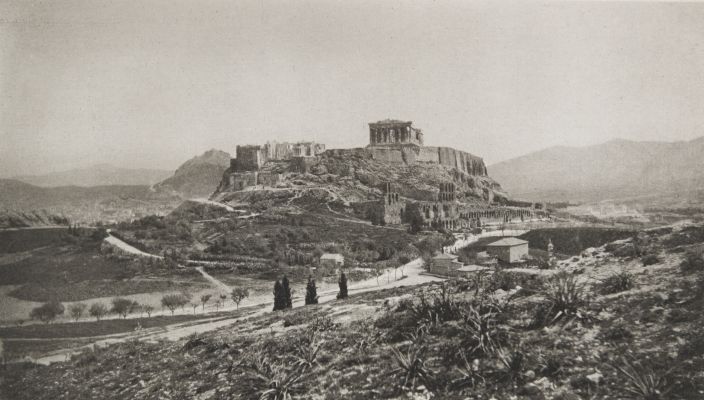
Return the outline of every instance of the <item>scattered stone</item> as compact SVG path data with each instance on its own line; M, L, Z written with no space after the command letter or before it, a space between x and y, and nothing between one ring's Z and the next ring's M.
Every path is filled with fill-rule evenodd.
M597 372L591 374L586 376L587 379L592 382L596 385L599 385L601 380L602 380L603 376L601 373Z

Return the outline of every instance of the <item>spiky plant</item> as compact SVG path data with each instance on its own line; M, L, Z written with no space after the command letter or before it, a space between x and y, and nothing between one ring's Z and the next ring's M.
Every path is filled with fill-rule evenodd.
M319 365L317 360L318 354L322 349L325 342L319 338L315 332L312 336L303 338L294 344L295 353L292 355L295 359L295 364L303 369L312 369L315 365Z
M496 317L500 311L498 307L492 304L487 304L484 303L476 305L470 304L466 309L462 311L462 318L463 324L460 325L465 335L464 341L469 347L469 354L475 356L486 355L494 353L505 337L505 333L499 328Z
M245 365L245 371L252 380L259 395L259 400L291 400L296 388L296 386L303 376L303 371L300 367L288 368L281 362L273 361L266 355L260 353L252 357L252 361Z
M404 353L397 348L392 346L390 348L398 367L390 372L390 374L397 374L401 373L403 377L403 382L402 387L415 390L416 386L416 381L419 379L428 387L431 381L432 373L430 369L426 367L424 358L427 350L425 343L425 327L421 327L413 334L409 334L408 338L411 342Z
M513 382L521 380L525 362L524 354L520 351L509 352L503 349L498 349L497 355L501 364L503 365L504 369L501 373L506 380Z
M463 364L459 366L455 367L455 369L460 375L460 377L452 381L452 387L456 389L461 389L469 387L475 387L476 385L485 383L485 379L481 373L478 359L473 360L476 362L469 362L469 361L464 353L461 353Z
M575 319L587 319L587 314L583 308L588 304L584 291L584 287L578 282L576 277L566 272L562 271L554 276L549 282L547 288L546 299L547 303L538 307L533 325L538 326L550 325L562 320L570 322Z
M623 271L616 274L610 276L602 281L601 288L601 292L604 294L609 294L618 293L624 291L629 290L633 288L635 284L634 280L634 276L630 273L626 271Z
M419 302L410 304L410 309L416 320L424 324L433 325L446 321L457 320L461 317L462 303L458 301L449 291L444 283L439 290L428 296L422 293L419 297Z
M643 365L637 361L633 362L629 362L626 358L622 358L620 364L611 365L619 374L626 378L626 385L621 388L628 398L646 400L657 400L668 399L667 394L671 389L668 382L667 377L672 371L672 368L662 373L658 373L651 368Z

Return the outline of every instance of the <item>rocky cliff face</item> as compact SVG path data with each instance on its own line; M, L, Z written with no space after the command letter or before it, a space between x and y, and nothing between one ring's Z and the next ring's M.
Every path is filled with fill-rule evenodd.
M291 161L267 162L260 173L274 173L281 174L281 182L276 185L277 190L307 187L318 187L345 202L358 202L378 198L381 194L380 187L387 182L391 182L402 196L412 199L423 200L433 200L439 191L439 183L452 182L456 185L458 199L465 202L485 205L491 202L504 202L507 198L500 185L491 178L485 175L486 169L481 158L460 152L455 153L444 151L446 162L410 160L403 155L406 149L381 149L359 148L358 149L328 150L318 157L310 159L305 165ZM234 198L224 194L233 192L227 183L230 172L229 168L225 173L218 193L213 196L217 199ZM236 198L251 197L251 190L246 190ZM437 155L440 148L432 148Z

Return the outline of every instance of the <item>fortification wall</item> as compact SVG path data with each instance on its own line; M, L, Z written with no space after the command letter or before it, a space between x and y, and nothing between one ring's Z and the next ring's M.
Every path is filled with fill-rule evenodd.
M393 163L405 163L403 152L400 148L396 147L372 147L369 149L372 153L372 158L376 160Z
M416 160L420 162L426 162L431 163L440 164L438 150L437 152L438 147L423 147L419 149L419 153L417 156Z

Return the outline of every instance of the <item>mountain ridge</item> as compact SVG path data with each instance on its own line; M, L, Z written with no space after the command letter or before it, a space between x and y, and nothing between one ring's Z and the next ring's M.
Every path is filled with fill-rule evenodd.
M41 187L81 186L79 187L85 187L119 185L152 185L168 177L171 171L158 169L136 168L134 169L130 168L118 167L108 163L99 163L94 165L53 172L42 174L14 176L6 179L13 179Z
M563 201L592 201L651 193L684 192L702 185L704 181L704 165L700 155L704 153L704 136L687 141L665 142L616 139L596 145L581 147L554 146L488 166L489 173L512 197L534 201L544 200Z

